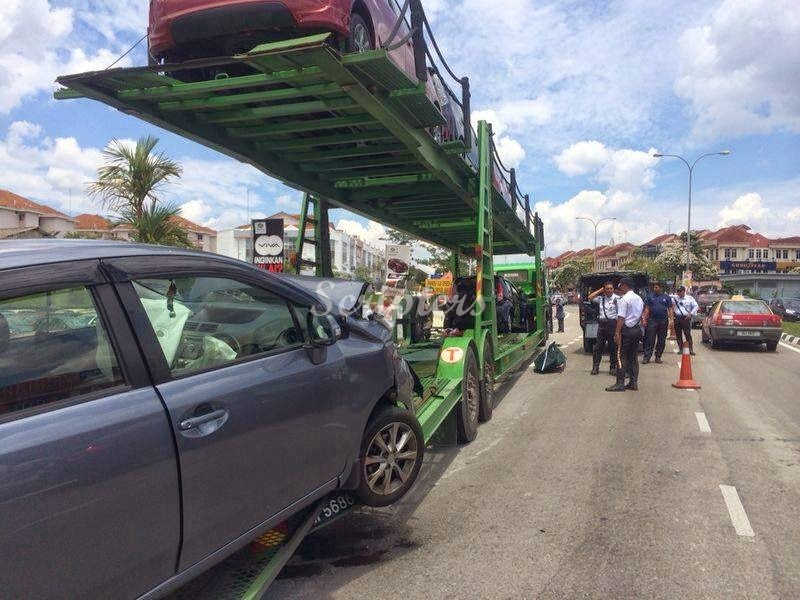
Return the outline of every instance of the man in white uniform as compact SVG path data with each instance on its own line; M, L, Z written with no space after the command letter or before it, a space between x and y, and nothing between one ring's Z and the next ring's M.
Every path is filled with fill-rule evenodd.
M685 342L689 344L691 356L694 356L692 333L692 318L699 310L699 306L693 297L687 294L686 286L680 286L677 291L677 295L673 299L675 332L679 349L677 353L681 355L685 337Z
M617 320L615 336L615 341L617 348L617 383L605 390L611 392L625 392L626 390L637 391L638 387L639 366L638 359L638 347L642 337L641 321L644 310L644 303L641 297L634 292L635 284L631 278L623 278L620 282L618 287L622 295L617 304ZM626 374L629 379L628 384L625 384Z

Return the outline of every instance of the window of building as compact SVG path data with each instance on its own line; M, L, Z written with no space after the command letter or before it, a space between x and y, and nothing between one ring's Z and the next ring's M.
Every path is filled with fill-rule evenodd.
M749 249L748 253L748 257L751 259L754 259L755 257L755 250L753 249Z
M737 249L733 248L725 248L724 251L724 258L727 259L736 259L737 257Z
M40 406L123 385L124 381L115 352L112 348L104 325L99 317L91 294L87 288L79 287L13 298L0 301L0 415Z
M288 304L282 299L268 291L232 279L204 277L183 277L176 279L149 279L135 282L134 287L158 339L161 349L173 375L180 376L207 369L223 367L242 359L278 352L300 346L303 341Z

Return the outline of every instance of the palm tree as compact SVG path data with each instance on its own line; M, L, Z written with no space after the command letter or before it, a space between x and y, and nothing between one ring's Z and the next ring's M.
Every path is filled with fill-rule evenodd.
M114 225L130 226L134 230L133 237L135 242L190 248L194 247L188 238L186 230L174 219L180 214L180 208L170 205L160 205L155 202L150 202L138 212L134 207L128 207L121 210L121 218Z
M180 165L168 158L162 153L155 153L155 148L159 141L157 137L148 136L139 140L134 146L116 139L111 141L103 152L106 164L98 169L97 180L89 184L88 189L91 196L99 199L105 208L119 214L132 214L137 221L144 218L148 201L154 206L159 200L157 193L160 188L174 178L180 178L182 171Z

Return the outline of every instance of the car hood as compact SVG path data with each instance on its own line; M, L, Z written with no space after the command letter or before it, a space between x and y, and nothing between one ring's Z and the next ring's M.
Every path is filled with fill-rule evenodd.
M346 314L350 315L354 314L359 315L365 298L372 286L368 283L334 278L326 278L292 275L282 275L283 278L299 286L319 300L328 310L338 315Z

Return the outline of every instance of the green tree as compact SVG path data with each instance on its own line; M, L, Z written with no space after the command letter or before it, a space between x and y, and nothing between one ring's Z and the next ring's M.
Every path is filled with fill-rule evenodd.
M663 268L670 278L676 281L680 275L685 270L686 262L686 244L674 243L665 244L663 251L654 261ZM693 272L694 278L698 280L716 278L719 274L718 268L703 252L697 253L692 251L690 261L690 268Z
M564 290L576 286L581 276L588 273L592 272L593 262L593 258L590 256L566 261L562 266L554 270L552 274L552 285L555 289Z
M120 211L121 217L114 225L127 225L133 229L133 240L142 243L154 244L189 248L193 247L187 235L186 230L177 223L174 218L180 215L180 209L170 205L161 205L153 202L143 208L141 214L131 206Z
M98 169L97 180L88 185L89 194L100 201L105 208L115 213L133 212L137 219L143 217L148 201L153 204L159 202L158 193L164 184L181 176L182 168L175 162L155 150L159 140L151 135L140 140L133 146L119 140L112 140L103 152L105 164Z
M673 274L668 271L665 267L654 259L639 255L635 255L629 262L625 264L625 270L641 272L647 273L652 281L666 281L673 278Z

